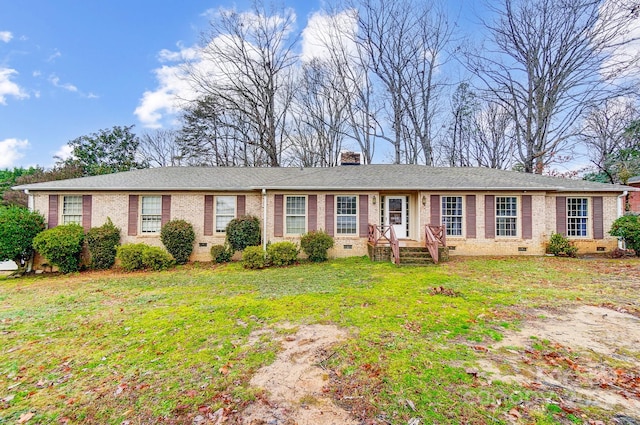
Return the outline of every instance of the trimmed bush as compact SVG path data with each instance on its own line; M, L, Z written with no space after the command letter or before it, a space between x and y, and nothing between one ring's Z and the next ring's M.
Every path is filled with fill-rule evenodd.
M23 268L25 263L30 259L33 254L33 241L34 237L45 229L44 217L39 213L30 211L24 207L11 206L11 207L0 207L0 261L11 260L15 262L19 268Z
M285 266L293 264L297 261L299 250L296 244L288 241L283 241L268 245L266 251L268 260L271 265L278 266Z
M243 267L251 269L263 269L266 265L266 256L264 251L261 246L249 246L244 249L242 257Z
M261 242L260 225L260 221L257 217L251 216L243 216L230 221L226 228L226 241L231 248L235 251L241 251L250 246L258 246Z
M94 269L109 269L114 265L116 257L117 247L120 243L120 229L113 224L110 218L107 218L107 222L101 226L92 228L86 233L86 239L91 259L91 267Z
M334 241L332 237L323 231L311 231L302 236L300 243L302 249L311 261L316 262L322 262L328 260L327 250L334 246Z
M147 269L158 270L162 270L170 268L173 264L173 260L169 253L161 248L147 245L143 243L129 244L122 245L117 248L117 258L120 262L120 266L126 271L131 271Z
M53 265L57 266L62 273L69 273L78 271L80 268L83 243L85 235L82 226L75 224L69 224L67 225L62 225L43 231L36 236L33 241L33 247L37 251Z
M627 214L621 217L620 217L613 222L611 229L609 232L610 235L615 236L624 240L627 249L632 249L635 251L636 255L640 257L640 216L633 214Z
M562 256L575 257L578 249L564 236L558 233L552 233L549 244L547 248L548 252L557 256Z
M173 257L178 264L186 264L193 250L193 246L195 239L195 235L192 224L184 220L171 220L161 227L160 239L167 250Z
M210 252L213 262L218 263L225 263L230 261L232 257L233 253L229 246L225 244L226 245L212 245Z
M174 260L169 252L166 251L159 247L150 246L146 246L142 253L142 264L145 269L150 269L156 271L164 270L168 269L174 265Z

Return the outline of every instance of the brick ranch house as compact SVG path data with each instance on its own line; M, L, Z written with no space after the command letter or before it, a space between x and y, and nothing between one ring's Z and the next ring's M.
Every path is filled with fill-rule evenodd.
M86 229L104 224L108 217L122 230L122 243L144 243L160 246L159 232L162 224L172 219L183 219L191 222L197 235L192 260L210 261L209 250L212 245L224 243L226 224L235 217L250 215L260 217L264 242L297 241L307 231L322 229L334 237L335 245L330 252L332 257L360 256L368 254L368 245L393 230L399 245L424 245L427 237L426 225L442 225L451 255L542 255L553 231L564 234L578 246L580 253L592 253L612 250L617 247L617 240L607 234L612 222L622 214L625 196L631 187L557 178L484 168L444 168L415 165L355 165L329 168L279 168L175 167L144 169L105 175L16 186L29 195L29 207L43 213L49 227L72 222L79 223Z

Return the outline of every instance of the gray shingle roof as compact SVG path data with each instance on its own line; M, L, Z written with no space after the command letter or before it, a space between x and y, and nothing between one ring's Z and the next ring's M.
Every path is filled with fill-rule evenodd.
M634 189L630 187L528 174L519 172L469 167L430 167L418 165L361 165L326 168L245 168L221 167L172 167L145 169L106 175L39 183L17 186L13 189L35 191L170 191L176 190L195 191L240 191L265 189L294 190L454 190L527 190L594 192L620 192Z

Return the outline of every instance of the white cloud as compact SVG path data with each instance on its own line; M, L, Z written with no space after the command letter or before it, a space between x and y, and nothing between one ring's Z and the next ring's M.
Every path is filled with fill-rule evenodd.
M159 84L158 89L151 91L145 91L140 102L139 106L135 109L134 113L145 127L152 128L162 128L161 120L164 114L175 114L180 110L179 103L179 99L191 100L196 98L196 93L191 87L185 75L185 72L180 64L173 66L168 66L164 65L160 68L154 71Z
M134 113L142 124L148 128L162 128L164 119L168 123L174 122L175 114L181 110L184 103L198 98L198 92L191 84L185 70L187 62L194 74L206 79L213 79L228 78L231 71L223 69L230 64L213 61L204 57L202 47L196 46L187 47L178 42L176 51L164 49L159 52L158 59L162 66L154 70L158 85L156 89L144 92ZM255 27L260 19L269 28L284 26L287 35L292 30L296 17L292 10L287 10L283 16L261 16L251 12L238 13L238 17L241 21L245 29L249 31ZM229 9L210 9L203 15L214 19L220 15L235 12ZM222 46L230 43L231 35L220 35L209 42L213 45Z
M7 43L9 43L12 38L13 38L13 34L11 32L7 31L0 31L0 41Z
M54 154L54 158L59 158L63 161L71 157L72 155L72 147L67 144L65 144L60 147Z
M11 138L0 141L0 168L9 168L17 165L17 161L25 156L24 150L29 149L29 144L28 140L23 140L12 138Z
M78 88L74 85L69 83L60 83L60 78L52 74L52 75L49 76L49 81L53 86L72 92L78 92Z
M329 15L323 12L317 12L310 16L306 27L302 32L302 48L301 59L306 62L310 61L315 58L320 59L329 59L332 53L339 51L343 51L347 53L356 53L357 47L353 37L357 30L357 12L352 9L348 9L334 15Z
M59 57L61 57L62 56L60 51L58 49L54 49L54 52L50 55L46 61L48 62L52 62Z
M19 99L29 98L29 96L25 90L16 83L11 80L12 76L19 74L16 70L8 68L0 68L0 104L6 105L6 96L12 96Z

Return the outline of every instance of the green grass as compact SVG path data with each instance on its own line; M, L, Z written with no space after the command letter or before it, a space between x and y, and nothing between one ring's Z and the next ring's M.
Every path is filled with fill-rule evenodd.
M637 286L612 288L611 281L640 270L640 261L592 260L545 258L456 259L436 267L398 267L355 258L321 264L305 264L289 268L248 271L235 264L212 269L209 265L194 265L157 273L87 273L65 276L42 276L0 281L0 423L16 423L24 412L36 413L29 423L151 423L161 418L170 423L190 423L203 405L215 410L222 406L240 409L260 395L248 382L255 371L274 360L279 348L273 338L264 336L255 346L246 345L252 332L285 323L296 324L333 323L349 331L350 338L337 346L327 366L332 373L331 387L335 394L362 395L360 409L370 419L384 416L390 423L406 423L410 417L420 416L424 423L506 423L509 410L540 395L522 387L495 382L487 386L464 371L480 358L474 346L500 340L505 330L517 328L527 307L562 307L577 303L627 305L637 298ZM548 400L540 403L539 423L557 423L558 415ZM443 286L456 292L454 297L434 293L431 288ZM416 413L404 401L408 398L415 405Z

